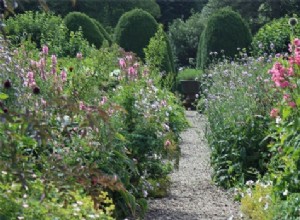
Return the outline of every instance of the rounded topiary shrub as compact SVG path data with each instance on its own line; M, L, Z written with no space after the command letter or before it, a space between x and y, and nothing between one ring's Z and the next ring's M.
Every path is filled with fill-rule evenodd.
M112 43L112 39L108 32L107 32L100 22L99 23L96 19L92 18L91 18L92 20L96 25L99 29L105 40L107 40L109 43L110 44Z
M300 24L297 22L294 23L294 27L289 24L289 18L285 17L285 18L276 19L266 24L262 27L259 30L253 38L252 45L252 47L254 55L258 55L262 53L266 53L275 52L277 53L282 52L287 52L288 50L288 44L289 44L292 33L292 28L295 36L299 36L300 32Z
M65 16L64 21L66 25L70 31L77 31L81 28L83 35L84 38L88 40L89 43L93 44L98 48L102 45L104 38L104 37L99 29L95 23L90 17L83 13L77 12L70 12L69 14Z
M198 48L197 55L197 67L202 69L206 67L211 61L210 54L212 52L217 52L218 54L215 58L220 57L224 55L228 57L233 57L236 53L238 48L246 48L250 45L251 41L251 34L249 28L239 14L227 8L225 8L218 11L209 17L207 23L206 27L201 35ZM222 54L221 51L225 51Z
M149 44L150 38L154 36L158 28L158 25L154 17L147 12L140 9L135 9L130 11L123 14L119 20L117 25L115 29L115 40L117 44L118 44L127 51L131 51L137 54L141 58L145 57L143 50Z

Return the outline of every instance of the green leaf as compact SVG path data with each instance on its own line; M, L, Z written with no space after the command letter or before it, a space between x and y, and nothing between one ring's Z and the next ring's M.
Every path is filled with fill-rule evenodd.
M289 107L285 108L283 110L283 119L284 119L288 118L291 113L291 108Z
M296 105L299 106L300 106L300 98L299 96L296 100Z
M0 93L0 100L4 100L8 98L9 96L8 95L4 93Z

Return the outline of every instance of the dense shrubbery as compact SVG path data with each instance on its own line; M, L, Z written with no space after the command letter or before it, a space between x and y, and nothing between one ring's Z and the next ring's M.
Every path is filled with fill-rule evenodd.
M107 40L110 44L112 43L112 39L111 37L101 24L95 19L91 18L92 20L96 25L100 31L106 41Z
M87 52L88 43L82 36L81 32L73 32L69 33L68 28L64 24L62 18L54 15L50 13L44 13L27 11L26 13L17 15L8 19L5 21L6 25L5 30L11 43L17 47L21 45L25 46L28 48L34 49L36 47L40 49L43 45L48 45L50 49L49 53L58 55L59 56L72 55L76 55L77 51ZM24 41L27 44L23 44Z
M170 88L173 86L175 79L175 73L176 73L173 60L173 53L172 53L168 39L164 31L162 26L159 26L158 30L154 36L150 39L149 45L145 48L144 47L145 59L147 65L148 65L152 72L156 72L157 75L159 75L163 76L163 80L162 85L166 85L165 86Z
M210 17L207 22L206 28L204 30L201 35L197 55L197 67L203 69L211 62L210 53L215 52L218 54L217 57L220 57L224 55L227 57L232 57L236 54L237 48L246 48L250 45L251 41L251 36L250 31L248 27L239 14L228 9L221 9ZM223 53L220 52L223 51Z
M204 28L204 23L199 12L191 15L192 16L185 21L181 19L175 19L169 27L169 32L168 32L172 49L173 49L175 57L177 61L177 66L195 66L196 57L197 51L197 46L199 42L199 38Z
M299 219L299 176L298 171L300 162L298 125L299 127L299 113L298 108L300 104L299 91L299 57L300 39L295 39L291 45L291 56L277 54L276 57L260 57L256 59L249 57L245 54L236 62L223 61L213 65L207 70L206 82L207 92L204 101L209 124L207 136L209 144L212 149L212 163L214 170L214 180L219 184L226 187L235 186L242 186L238 194L241 198L242 211L247 218L269 220L278 219Z
M257 55L264 53L269 53L274 52L278 53L286 51L288 51L288 45L290 41L290 37L293 33L297 37L300 33L300 25L299 23L295 23L295 25L292 29L289 23L289 19L290 18L286 17L284 18L276 19L265 25L261 28L259 30L257 34L253 37L252 48L254 54Z
M235 61L226 60L213 65L207 70L205 75L206 81L202 83L202 89L205 95L204 101L209 124L209 129L207 135L208 141L212 150L211 155L212 163L214 170L214 175L213 179L219 184L225 187L231 187L250 179L256 179L258 174L265 174L267 163L269 159L267 146L268 142L261 142L268 134L268 128L269 118L268 113L274 98L273 95L268 93L268 85L265 81L268 77L267 70L270 65L268 62L268 57L263 57L256 59L248 56L241 51L241 56Z
M20 47L13 52L8 48L1 48L0 60L3 70L0 74L2 86L0 88L0 153L0 217L4 217L32 219L59 217L63 219L71 219L70 214L88 219L99 216L103 219L110 219L110 215L121 219L129 215L142 216L147 206L146 198L148 194L156 184L169 182L167 176L173 167L172 158L178 158L178 143L179 133L187 126L182 109L179 105L175 96L166 89L162 89L159 84L161 76L139 62L132 54L121 52L117 45L98 50L89 47L89 54L78 53L76 58L58 58L55 54L50 54L51 48L41 44L42 52L22 46L29 42L23 40ZM47 209L40 206L47 205Z
M64 22L67 27L70 31L77 31L81 30L85 39L87 39L90 44L94 44L98 49L102 44L105 38L98 27L98 25L89 17L86 14L78 12L70 12L69 14L64 17Z
M148 13L140 9L135 9L122 15L115 29L115 41L123 48L127 51L131 51L137 54L141 58L145 57L143 50L149 43L150 39L154 36L158 29L158 25L154 18Z

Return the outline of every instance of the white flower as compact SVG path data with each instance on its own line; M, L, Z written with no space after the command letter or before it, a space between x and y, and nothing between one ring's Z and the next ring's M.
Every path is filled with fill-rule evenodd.
M267 210L268 208L268 203L266 203L264 207L264 210Z
M286 189L283 193L284 196L287 196L288 194L288 190Z
M246 183L246 185L251 186L254 184L254 181L250 180L249 179Z

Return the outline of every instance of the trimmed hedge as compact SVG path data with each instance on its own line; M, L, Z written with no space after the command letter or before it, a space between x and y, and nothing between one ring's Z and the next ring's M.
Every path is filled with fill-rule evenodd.
M123 14L120 19L115 29L115 40L117 44L118 44L127 51L131 51L137 54L140 58L144 59L145 55L142 48L146 48L149 43L150 38L154 36L158 28L158 24L152 15L147 12L140 9L135 9L130 11Z
M291 26L289 24L289 19L290 18L286 17L285 18L275 19L261 27L255 36L253 37L252 46L253 51L254 55L259 55L257 54L275 52L277 53L282 52L287 52L288 50L288 46L292 32ZM293 27L295 36L299 36L300 34L300 24L298 23Z
M211 61L208 55L212 52L217 52L218 54L215 58L221 57L222 54L228 57L233 57L236 53L238 48L246 48L250 45L251 41L251 35L250 30L242 18L238 13L231 10L227 8L225 8L218 11L210 17L208 19L206 27L201 35L198 48L197 57L197 67L202 69L206 67ZM224 54L219 53L223 50Z
M105 40L106 40L110 43L108 44L112 44L112 42L113 42L111 37L102 25L102 24L95 19L93 18L91 18L92 20L96 25L99 29Z
M105 39L103 35L96 24L93 21L90 17L83 13L77 12L70 12L69 14L65 16L64 21L66 25L70 31L78 31L81 27L84 38L88 40L89 43L94 44L97 48L101 47L102 44L104 39Z

